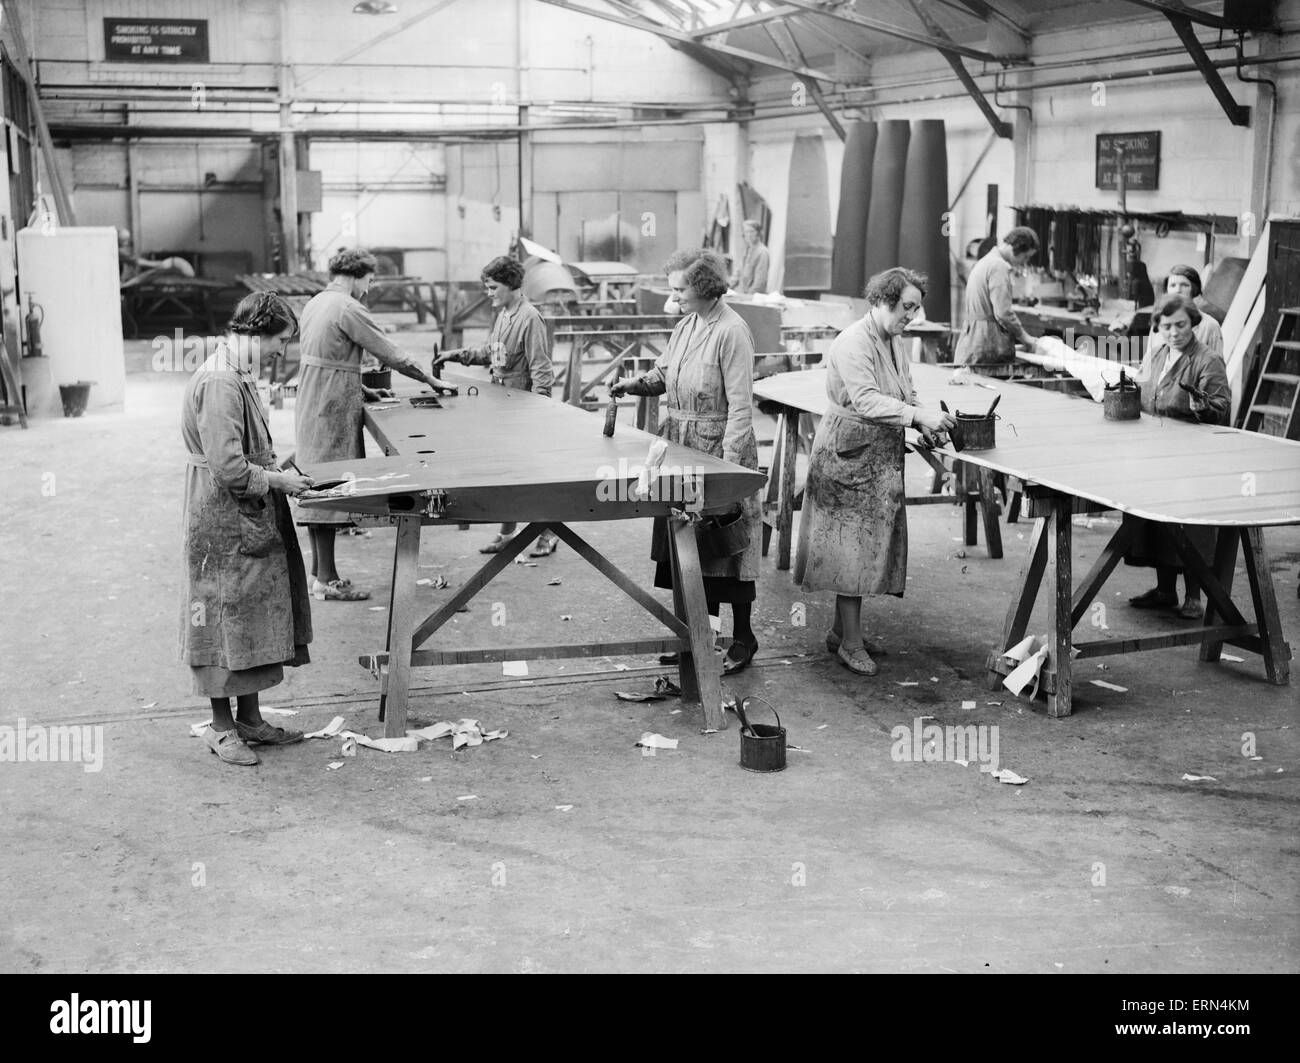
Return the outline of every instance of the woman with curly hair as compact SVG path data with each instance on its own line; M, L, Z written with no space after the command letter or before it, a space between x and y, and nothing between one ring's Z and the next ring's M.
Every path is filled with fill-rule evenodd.
M283 666L309 663L311 619L303 561L285 495L296 495L312 485L307 476L278 470L265 411L255 386L260 357L279 357L298 326L291 309L274 293L255 293L238 303L223 340L188 382L183 403L181 429L188 456L183 524L186 585L181 614L180 656L191 668L194 693L211 699L212 725L203 735L209 749L227 763L252 766L259 761L247 742L281 746L302 740L302 733L271 726L260 715L259 692L283 681ZM230 698L237 698L237 714L232 716Z
M869 677L879 671L862 636L861 609L864 595L903 595L906 584L907 528L903 489L905 427L914 426L929 439L953 427L952 416L924 408L917 398L901 333L921 311L927 280L926 275L896 266L872 277L864 292L870 311L836 338L826 355L828 408L817 429L811 455L794 572L795 581L806 591L832 590L837 596L835 621L826 646L850 670Z
M361 248L344 248L335 253L329 262L330 284L308 302L302 313L301 361L295 410L295 429L298 463L305 464L364 458L363 407L365 398L378 398L381 394L361 385L362 352L372 354L383 364L438 391L456 391L428 373L389 340L361 300L368 291L378 263L373 255ZM369 598L369 592L355 588L336 571L335 538L338 528L353 526L352 515L344 511L315 508L308 515L299 513L299 523L308 525L312 546L312 595L318 600L360 601Z
M757 445L752 423L754 344L748 325L721 298L729 288L725 263L716 253L693 249L676 253L665 266L673 298L686 316L673 330L663 355L646 375L610 387L611 395L666 395L669 410L659 434L668 440L751 469L758 469ZM724 675L747 669L759 647L751 624L759 562L760 505L757 491L726 513L713 515L737 522L748 543L730 556L701 557L705 593L710 613L717 616L720 603L730 603L733 617L732 641L724 661ZM655 586L672 588L667 524L665 518L655 518L651 555L657 563ZM662 662L673 663L677 655L667 655Z

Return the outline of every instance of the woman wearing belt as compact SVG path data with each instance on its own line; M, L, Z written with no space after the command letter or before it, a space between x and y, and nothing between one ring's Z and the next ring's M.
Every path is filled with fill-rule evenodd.
M717 254L695 250L676 253L666 266L670 288L685 317L675 328L664 352L651 371L638 378L611 386L611 395L666 395L669 413L658 434L666 439L751 469L758 469L757 446L752 424L754 347L750 330L743 320L721 300L728 287L725 262ZM726 557L702 557L703 586L711 615L718 615L719 602L731 603L733 619L732 642L724 661L724 674L734 674L749 666L758 647L751 620L759 561L760 504L757 491L739 504L740 529L747 544L738 552ZM667 520L655 518L651 556L657 563L655 586L672 588ZM676 659L670 654L664 664Z
M826 647L854 672L870 676L879 671L864 643L860 624L863 595L904 595L907 558L907 532L903 484L904 428L915 425L929 441L955 424L950 415L921 408L911 379L908 356L900 334L920 312L927 282L924 274L896 267L871 277L864 293L871 310L837 337L828 350L826 391L830 404L817 429L810 462L793 577L805 591L833 590L837 595L836 617Z
M1151 341L1140 371L1142 409L1149 414L1214 425L1228 424L1231 394L1222 357L1203 345L1194 332L1203 315L1189 297L1167 294L1153 314L1161 342ZM1126 564L1157 569L1157 587L1129 600L1136 609L1172 609L1180 618L1196 620L1204 616L1200 578L1187 569L1174 544L1171 528L1164 523L1140 520L1138 533L1125 556ZM1202 525L1182 525L1184 533L1206 562L1214 556L1215 528ZM1180 606L1177 594L1177 575L1183 572L1186 594Z
M489 366L493 383L550 397L554 379L551 336L540 314L521 291L525 270L518 261L499 255L484 267L481 278L496 314L486 345L455 349L444 352L432 363L435 373L448 360L464 364ZM481 553L499 553L516 531L516 522L502 523L496 537L481 549ZM529 556L538 557L554 553L557 547L557 537L549 531L540 534Z
M361 364L363 350L403 375L422 382L437 391L455 393L455 389L421 369L414 360L390 342L361 300L368 291L378 264L373 255L363 249L341 249L329 260L330 284L310 300L303 311L301 325L301 363L295 410L296 455L299 464L364 458L363 407L365 398L381 398L381 392L362 387ZM338 528L353 526L352 515L342 510L312 509L309 516L299 513L299 523L308 525L312 546L312 595L318 600L365 600L370 592L356 589L336 571L335 538Z
M246 742L280 745L301 741L303 733L270 726L260 715L259 692L283 681L283 665L306 665L312 635L306 575L285 494L296 494L312 485L307 476L277 470L267 418L254 384L259 355L278 357L297 327L291 310L275 294L258 293L245 297L237 306L223 341L187 383L182 412L182 437L189 453L183 521L186 591L181 610L180 656L191 668L194 694L211 698L212 725L203 735L208 748L227 764L254 765L259 761ZM231 716L231 697L237 698L237 715Z

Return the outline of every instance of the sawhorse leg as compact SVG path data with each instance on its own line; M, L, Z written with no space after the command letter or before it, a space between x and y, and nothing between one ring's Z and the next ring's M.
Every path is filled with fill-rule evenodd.
M1247 573L1250 583L1268 682L1275 685L1288 685L1291 649L1284 639L1269 565L1263 539L1263 529L1258 527L1244 528L1241 533Z
M1072 711L1072 639L1073 617L1072 564L1072 524L1073 508L1071 496L1053 495L1051 501L1049 552L1049 564L1054 576L1054 585L1049 602L1049 637L1052 641L1050 665L1043 672L1054 676L1055 690L1049 696L1048 712L1051 717L1069 716Z
M1001 684L1003 676L994 667L1007 650L1024 639L1039 591L1048 556L1049 519L1041 516L1035 522L1028 553L1020 574L1019 589L1012 599L1005 620L1002 638L988 660L988 688L995 691Z
M679 654L679 679L683 702L699 702L703 711L705 730L724 730L727 725L721 702L722 698L721 681L713 650L715 641L703 587L695 525L669 517L667 521L670 543L675 614L687 624L691 650Z
M405 733L414 630L420 618L416 599L421 516L398 517L391 588L386 649L389 655L387 668L381 670L380 718L385 724L385 737L404 737Z

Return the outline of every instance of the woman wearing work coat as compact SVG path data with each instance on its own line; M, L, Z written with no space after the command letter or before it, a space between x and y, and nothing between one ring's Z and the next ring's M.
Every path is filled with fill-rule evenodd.
M374 256L363 249L342 248L329 261L330 284L308 302L302 314L301 364L295 409L295 430L298 465L364 458L363 411L365 398L380 398L384 394L361 385L361 352L369 352L385 365L438 391L455 393L455 389L427 373L388 339L361 300L369 290L378 263ZM338 574L335 557L337 528L353 526L353 516L345 511L316 508L300 515L300 522L308 525L313 548L311 595L318 600L355 601L369 599L369 592L358 589Z
M955 423L949 414L923 409L917 398L901 333L921 310L927 280L924 274L896 267L871 277L864 294L871 307L866 316L841 333L828 350L826 387L829 404L817 430L811 456L793 578L806 591L833 590L837 595L837 613L826 647L856 674L875 675L879 668L869 654L861 632L861 599L867 595L904 595L907 558L907 530L903 488L904 428L914 425L929 440Z
M666 266L672 296L686 316L673 331L663 355L648 374L610 387L611 395L666 395L669 413L658 434L666 439L750 469L758 469L757 446L752 423L754 346L747 324L721 298L728 288L725 262L716 253L695 250L676 253ZM723 557L701 556L705 593L711 614L717 615L719 603L731 603L733 619L733 640L724 661L724 675L748 668L759 646L750 622L759 562L760 505L757 491L721 517L740 521L733 541L748 540L739 552ZM651 558L657 562L655 586L672 588L667 522L662 518L655 518ZM660 659L670 664L676 655Z
M1167 295L1152 314L1161 342L1152 341L1140 370L1142 410L1149 414L1214 425L1228 424L1231 403L1231 393L1222 357L1202 344L1194 331L1201 321L1201 313L1189 296ZM1162 522L1138 521L1138 532L1125 557L1126 564L1157 569L1157 587L1129 600L1134 608L1171 610L1184 619L1196 620L1204 617L1200 577L1188 569L1176 548L1170 527ZM1188 539L1207 562L1214 556L1215 528L1202 525L1182 525ZM1183 572L1186 594L1180 606L1177 594L1177 575Z
M271 726L260 715L259 692L283 681L283 666L307 664L312 631L304 565L285 495L297 494L312 484L306 476L277 470L265 409L254 384L260 356L279 357L297 327L292 311L273 293L256 293L239 302L222 343L192 377L185 391L181 429L188 456L183 523L186 588L181 617L181 656L191 669L194 693L211 699L213 722L204 735L205 744L225 762L244 766L259 763L248 742L280 746L302 740L302 733ZM237 715L231 716L231 697L237 698Z

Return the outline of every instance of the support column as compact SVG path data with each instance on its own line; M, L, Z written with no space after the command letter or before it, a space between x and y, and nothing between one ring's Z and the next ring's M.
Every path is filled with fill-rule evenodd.
M279 9L280 51L279 76L279 120L278 153L280 228L282 236L282 268L287 272L294 272L302 267L298 223L297 170L297 151L292 123L293 76L290 60L291 33L289 7L289 0L281 0Z

